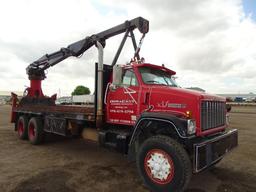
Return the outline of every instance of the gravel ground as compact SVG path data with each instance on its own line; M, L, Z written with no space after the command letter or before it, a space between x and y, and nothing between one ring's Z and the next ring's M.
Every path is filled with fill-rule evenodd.
M141 192L148 191L141 182L137 174L135 164L128 162L123 155L98 147L97 144L91 143L82 139L67 139L60 137L52 136L47 138L47 142L40 146L32 146L26 141L17 140L17 134L14 130L13 125L9 123L10 106L2 106L0 108L0 191L4 192L8 191L19 192L85 192L89 191L120 192L136 191ZM256 192L256 132L255 128L256 120L256 108L248 110L243 107L233 107L234 113L230 113L231 127L239 129L239 147L230 154L225 157L215 168L193 176L190 184L186 192Z

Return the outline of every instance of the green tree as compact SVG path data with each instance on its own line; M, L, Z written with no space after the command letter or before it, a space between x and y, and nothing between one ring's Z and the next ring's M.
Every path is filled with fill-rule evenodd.
M90 89L87 87L80 85L76 87L72 93L72 95L86 95L90 94Z

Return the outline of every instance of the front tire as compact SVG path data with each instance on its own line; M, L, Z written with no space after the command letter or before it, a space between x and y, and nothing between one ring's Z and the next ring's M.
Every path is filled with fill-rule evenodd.
M153 136L146 140L141 146L137 154L137 165L140 175L145 183L151 190L156 191L173 191L177 192L184 191L188 184L190 180L192 174L191 163L189 157L187 153L181 145L176 141L166 136Z
M29 122L28 125L28 137L31 144L36 145L41 144L43 140L44 136L43 123L41 118L37 117L32 117Z

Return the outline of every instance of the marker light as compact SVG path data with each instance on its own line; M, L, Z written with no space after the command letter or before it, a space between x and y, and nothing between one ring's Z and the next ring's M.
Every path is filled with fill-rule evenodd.
M186 116L187 118L191 118L192 116L192 112L190 111L186 111Z

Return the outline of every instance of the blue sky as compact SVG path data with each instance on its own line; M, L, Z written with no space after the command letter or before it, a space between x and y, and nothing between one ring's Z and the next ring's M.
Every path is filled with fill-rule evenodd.
M247 16L251 14L251 18L256 22L256 0L243 0L243 5L244 11L246 15Z

